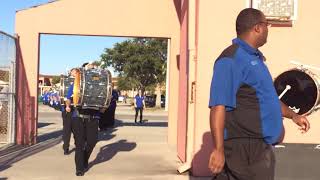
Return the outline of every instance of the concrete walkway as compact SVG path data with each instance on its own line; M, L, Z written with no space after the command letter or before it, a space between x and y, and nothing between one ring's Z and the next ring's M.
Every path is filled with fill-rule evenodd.
M33 179L36 180L59 180L74 179L107 180L111 179L146 180L166 180L209 179L207 178L190 178L188 174L178 175L176 170L179 162L174 149L167 146L167 114L162 110L157 110L144 113L162 120L153 120L151 117L145 125L136 125L132 123L133 115L126 119L122 118L121 114L125 114L127 108L118 107L116 116L117 120L115 128L99 133L99 140L90 159L89 169L83 177L79 177L75 176L74 150L74 146L71 146L72 152L70 155L63 155L61 136L62 122L59 112L45 106L40 106L39 111L39 139L39 143L31 147L25 148L0 156L1 162L0 175L0 179L25 180ZM72 140L71 145L74 144Z

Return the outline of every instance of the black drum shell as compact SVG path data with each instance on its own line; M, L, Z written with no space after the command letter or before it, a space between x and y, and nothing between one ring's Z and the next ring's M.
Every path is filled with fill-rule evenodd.
M274 81L274 85L278 95L279 95L286 89L286 85L290 85L291 89L287 91L281 99L283 103L291 107L295 107L300 110L297 114L304 115L308 115L316 109L319 104L319 78L314 74L310 71L306 69L301 69L295 68L284 72L277 76Z

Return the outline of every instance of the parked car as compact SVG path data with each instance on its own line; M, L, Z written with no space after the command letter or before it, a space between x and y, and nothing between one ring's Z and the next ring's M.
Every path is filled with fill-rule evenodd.
M156 102L157 96L155 95L148 95L146 96L145 97L145 101L146 107L154 107L156 106ZM165 96L163 95L161 95L161 102L160 100L161 107L165 107Z
M125 102L125 97L121 95L118 97L118 102L123 102L121 103Z
M156 103L156 96L154 95L149 95L145 96L145 106L148 107L155 107Z

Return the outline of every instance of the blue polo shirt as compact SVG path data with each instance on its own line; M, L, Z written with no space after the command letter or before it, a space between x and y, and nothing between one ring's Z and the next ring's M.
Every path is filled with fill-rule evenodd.
M47 102L47 92L43 94L42 97L43 102Z
M72 101L73 91L73 84L71 84L71 86L70 84L66 95L65 98L67 98L67 99ZM61 106L61 111L64 112L65 110L65 105Z
M264 56L259 50L252 47L244 41L238 38L233 40L233 44L223 51L214 64L214 71L211 84L209 107L212 107L218 105L224 105L226 108L225 131L225 139L238 138L263 138L267 144L273 144L277 142L282 132L282 116L280 103L278 96L274 87L272 78L264 61Z
M49 101L50 92L46 92L48 93L45 93L44 98L44 100L47 104Z
M71 84L68 89L67 96L65 97L69 100L73 100L71 99L73 95L73 86L74 88L73 84Z
M136 104L137 108L139 108L143 107L144 96L135 95L137 96L135 96Z

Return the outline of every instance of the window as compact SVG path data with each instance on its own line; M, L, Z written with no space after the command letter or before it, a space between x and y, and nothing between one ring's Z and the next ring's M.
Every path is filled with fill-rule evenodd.
M261 10L265 15L268 20L272 25L273 26L292 26L293 22L293 21L297 20L297 1L299 0L251 0L250 6L257 9Z

